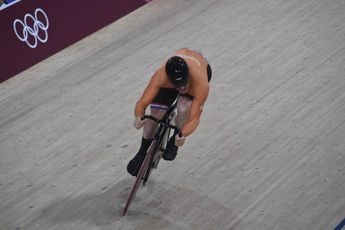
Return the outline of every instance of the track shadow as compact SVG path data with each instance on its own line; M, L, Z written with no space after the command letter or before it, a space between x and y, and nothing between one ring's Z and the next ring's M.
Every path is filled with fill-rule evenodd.
M135 201L126 218L128 222L139 228L143 220L151 219L150 227L146 229L182 229L186 230L203 229L222 230L226 229L229 223L236 218L232 211L224 205L204 195L202 195L196 191L164 182L151 181L139 196L141 199ZM239 220L236 224L240 224Z
M80 221L99 226L104 225L109 225L120 220L123 206L129 192L132 181L131 179L125 179L116 184L112 187L108 188L106 187L94 194L87 194L75 197L68 197L54 201L42 210L38 218L34 222L69 223L76 222L80 222Z
M234 216L231 211L223 205L205 196L200 195L194 191L181 187L162 182L156 182L152 180L148 183L147 187L141 188L130 208L126 217L122 217L122 211L133 181L130 179L124 179L110 188L105 188L96 194L89 194L76 197L68 197L54 201L41 211L37 219L33 221L31 227L39 222L43 226L50 228L63 225L66 230L66 224L72 228L81 224L87 225L98 226L102 229L149 229L153 230L157 229L223 229Z

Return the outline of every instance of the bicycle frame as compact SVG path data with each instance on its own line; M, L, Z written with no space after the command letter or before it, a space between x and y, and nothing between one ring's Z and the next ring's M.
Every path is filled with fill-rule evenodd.
M170 124L171 119L175 116L173 112L166 121L165 123L162 122L157 120L153 117L149 116L145 116L146 119L150 119L160 123L160 125L154 139L157 141L151 144L151 145L153 149L149 149L147 153L151 152L154 154L150 154L150 163L148 168L143 179L143 185L144 187L149 177L151 170L151 169L156 168L158 167L158 163L161 158L163 153L165 150L167 143L168 140L170 136L170 131L171 129L175 129L174 135L175 135L180 131L176 129L175 128L175 127Z
M162 120L160 120L150 115L145 115L141 120L149 119L159 124L158 130L156 132L154 139L151 144L147 151L147 153L137 175L137 177L130 193L123 212L123 217L126 213L132 200L133 200L139 188L141 180L143 180L143 187L146 183L150 175L151 169L156 168L161 157L164 151L167 144L168 139L170 135L170 130L173 129L174 131L174 136L178 134L181 135L181 132L179 128L175 126L170 124L171 120L176 116L175 110L177 105L178 98L179 100L180 94L173 104L169 109L164 116Z

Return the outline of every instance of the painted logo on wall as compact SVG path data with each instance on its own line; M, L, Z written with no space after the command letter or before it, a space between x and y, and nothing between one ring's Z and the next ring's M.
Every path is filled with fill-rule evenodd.
M13 24L13 28L16 35L19 40L26 43L30 48L36 48L38 44L38 42L45 43L48 41L48 35L49 21L47 15L43 9L37 8L35 11L34 16L30 14L26 14L23 21L19 19L16 19Z

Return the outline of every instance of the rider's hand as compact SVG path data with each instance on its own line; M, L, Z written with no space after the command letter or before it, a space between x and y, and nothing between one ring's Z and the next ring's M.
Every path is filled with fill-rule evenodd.
M179 135L176 135L175 138L175 146L179 147L183 145L185 143L186 137L182 136L183 137L179 137Z
M143 119L142 121L140 117L136 117L134 121L134 127L137 129L143 128L141 127L144 125L144 121Z

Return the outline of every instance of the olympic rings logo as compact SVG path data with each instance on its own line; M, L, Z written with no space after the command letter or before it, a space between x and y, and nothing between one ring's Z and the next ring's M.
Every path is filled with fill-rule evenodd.
M48 39L48 34L49 22L48 18L46 14L42 9L38 8L35 11L35 16L29 15L31 14L26 14L24 18L24 22L18 19L15 20L13 24L13 28L16 35L20 41L25 42L26 42L29 47L32 48L36 48L39 41L43 43L46 43ZM28 19L32 19L33 23L31 27L30 26ZM40 35L40 30L44 33ZM40 14L42 16L44 16L39 18ZM22 26L22 30L18 30L21 28ZM41 21L40 20L40 19L45 19ZM33 39L30 38L32 35Z

